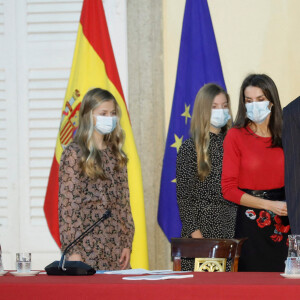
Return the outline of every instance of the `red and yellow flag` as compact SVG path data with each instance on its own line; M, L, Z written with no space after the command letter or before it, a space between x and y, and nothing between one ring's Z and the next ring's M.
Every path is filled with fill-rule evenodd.
M56 144L56 149L50 173L44 206L44 210L49 229L58 246L61 246L59 235L58 214L58 174L61 155L65 146L71 142L75 131L78 126L78 118L80 105L83 97L89 89L97 87L110 91L116 99L122 111L121 125L126 135L123 151L127 154L129 160L128 165L128 179L130 195L130 201L135 227L135 232L132 251L131 264L132 268L144 268L148 269L148 255L145 216L143 192L142 179L140 161L138 156L126 105L111 44L102 2L101 0L84 0L81 15L70 78L65 96L60 126Z

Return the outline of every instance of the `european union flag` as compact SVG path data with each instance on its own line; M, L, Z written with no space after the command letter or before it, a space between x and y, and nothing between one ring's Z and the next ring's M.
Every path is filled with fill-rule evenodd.
M197 92L204 84L212 82L216 83L225 88L224 80L212 23L210 16L207 0L186 0L178 64L176 82L168 134L167 139L163 163L158 212L158 222L168 239L172 237L180 237L181 229L182 225L180 219L176 196L176 158L179 148L184 140L188 138L193 105Z

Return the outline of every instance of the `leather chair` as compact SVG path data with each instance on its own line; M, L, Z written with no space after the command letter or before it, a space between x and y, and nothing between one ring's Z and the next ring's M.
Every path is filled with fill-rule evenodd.
M171 238L171 254L173 262L173 271L181 271L181 258L209 258L218 259L220 258L231 259L231 272L237 272L238 268L238 263L241 251L242 246L244 242L247 238L237 239L229 239L189 238ZM209 270L204 266L207 263L203 260L203 269ZM225 262L225 270L226 268L226 260Z

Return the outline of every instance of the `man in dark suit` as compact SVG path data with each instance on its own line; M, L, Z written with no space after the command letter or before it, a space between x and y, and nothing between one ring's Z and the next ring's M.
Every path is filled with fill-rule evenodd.
M288 212L288 215L291 227L292 234L300 234L300 96L286 106L283 111L283 126L282 139L285 158L285 189Z

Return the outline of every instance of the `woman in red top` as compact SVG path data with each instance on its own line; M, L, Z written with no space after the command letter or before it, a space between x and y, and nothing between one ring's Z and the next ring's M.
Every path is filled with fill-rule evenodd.
M266 75L252 74L245 79L241 87L240 93L239 106L234 128L229 131L224 142L224 151L222 177L221 183L224 198L235 203L239 204L236 223L235 237L249 237L243 247L239 265L239 271L283 271L288 249L287 244L287 236L290 230L287 214L284 189L284 157L281 140L282 118L282 111L278 93L276 86L272 79Z

